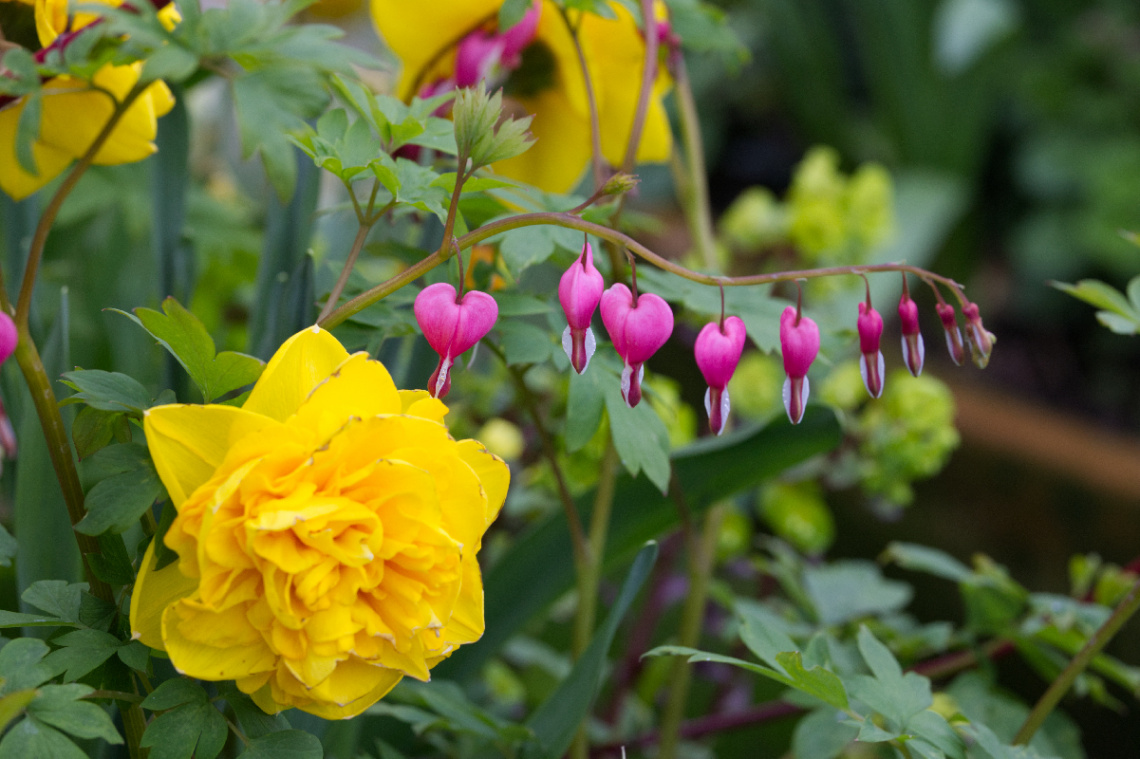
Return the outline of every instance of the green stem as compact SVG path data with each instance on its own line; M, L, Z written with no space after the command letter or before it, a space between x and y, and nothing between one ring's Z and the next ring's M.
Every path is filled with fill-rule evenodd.
M1013 745L1027 745L1034 735L1071 687L1076 679L1111 640L1121 628L1140 608L1140 581L1138 579L1110 616L1053 682L1036 704L1014 738Z
M146 721L141 706L137 703L131 703L124 708L124 704L120 703L120 712L122 717L130 759L144 759L149 752L140 746L141 740L146 728Z
M361 222L358 231L340 274L325 303L318 317L318 323L332 312L338 301L350 277L352 270L372 227L371 223Z
M902 263L832 267L733 277L704 274L690 270L659 255L626 234L563 212L537 212L523 214L489 223L456 239L457 248L464 250L498 234L520 228L545 224L578 230L615 243L664 270L688 280L712 286L751 286L833 276L889 272L907 272L924 279L938 282L950 289L961 303L968 303L958 282L922 268ZM319 323L322 327L331 328L435 268L449 257L437 251L385 282L363 293L333 311Z
M583 571L579 571L577 579L578 601L573 631L572 650L574 658L578 659L585 651L593 636L596 620L599 591L602 577L605 549L613 506L619 460L613 442L609 439L602 461L591 520L588 541L588 560ZM576 735L570 751L571 759L586 759L589 754L589 741L584 720Z
M677 644L687 647L696 647L699 641L710 580L715 563L716 548L722 525L728 506L721 504L709 510L699 542L690 541L689 589L685 599ZM683 657L676 657L673 662L669 683L669 691L661 726L658 758L669 759L675 757L680 737L680 729L688 698L692 665Z
M683 204L695 245L705 266L711 269L718 268L707 183L707 177L698 112L683 56L677 55L674 76L677 106L686 162L686 176L683 188Z

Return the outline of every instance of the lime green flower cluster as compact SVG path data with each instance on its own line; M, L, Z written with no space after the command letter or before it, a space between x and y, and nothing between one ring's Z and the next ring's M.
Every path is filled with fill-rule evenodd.
M760 502L760 514L775 535L789 543L802 553L809 555L820 555L830 546L835 537L835 526L832 514L825 502L822 488L814 479L796 483L774 483L764 489Z
M816 265L822 263L853 264L865 261L870 250L889 239L894 230L893 189L889 174L882 166L872 163L862 165L850 177L840 172L838 152L829 147L818 146L811 149L797 167L786 200L780 203L768 189L752 188L741 194L721 218L720 229L725 242L731 246L746 249L760 249L786 245L793 245L805 263Z

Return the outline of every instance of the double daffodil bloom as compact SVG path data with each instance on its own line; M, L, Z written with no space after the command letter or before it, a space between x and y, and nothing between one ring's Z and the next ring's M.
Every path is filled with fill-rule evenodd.
M507 465L474 440L453 441L442 421L448 408L422 391L397 391L386 369L363 352L351 355L328 333L314 326L290 338L271 360L243 406L169 405L148 409L144 421L147 444L177 514L164 543L179 554L177 561L159 569L153 543L143 558L131 602L130 618L134 637L153 648L164 649L179 672L201 680L232 680L269 714L295 707L327 719L354 717L381 698L405 675L428 681L430 668L464 644L479 639L484 629L482 580L476 557L483 534L502 506L510 479Z
M24 100L0 97L0 189L17 200L32 194L85 154L111 117L115 107L108 93L120 102L139 80L142 62L120 66L106 65L97 70L90 83L67 76L55 77L44 83L39 137L32 144L37 173L29 173L19 165L15 149L17 126L25 105ZM149 86L128 109L94 158L96 165L113 165L139 161L154 153L157 119L173 108L174 98L164 82L159 81ZM86 12L68 16L68 0L34 0L37 32L43 49L36 55L42 59L50 50L62 48L74 38L74 33L96 21L99 16ZM160 11L160 16L171 29L179 18L174 5L168 2ZM123 0L93 0L116 8Z
M404 65L397 92L405 101L417 94L441 92L465 81L467 58L460 62L457 49L483 48L484 65L477 67L480 77L487 72L503 77L504 93L533 118L531 129L537 144L520 156L494 164L497 172L552 192L568 192L581 179L592 153L590 112L585 81L570 30L557 5L550 0L536 2L530 13L537 13L537 23L527 41L512 38L513 29L497 36L497 19L502 0L444 0L415 4L397 0L371 0L372 15L379 32ZM568 22L577 27L597 101L601 150L605 161L619 167L623 161L637 105L644 67L645 41L632 14L621 3L611 2L615 20L571 10ZM649 162L668 160L671 149L671 135L662 99L672 85L668 73L659 66L636 159ZM519 54L499 57L504 48L494 44L497 39L521 48ZM529 33L533 19L529 17L522 22Z

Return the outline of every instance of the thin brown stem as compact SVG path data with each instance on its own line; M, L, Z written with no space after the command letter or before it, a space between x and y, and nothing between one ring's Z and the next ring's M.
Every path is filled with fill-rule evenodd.
M335 307L349 279L357 259L364 246L372 225L361 223L353 243L340 274L325 303L318 317L318 323L330 314Z
M654 12L654 0L641 0L640 4L643 20L643 31L645 43L645 54L640 91L636 109L622 166L622 172L630 173L633 169L647 116L654 83L657 75L658 55L658 37Z

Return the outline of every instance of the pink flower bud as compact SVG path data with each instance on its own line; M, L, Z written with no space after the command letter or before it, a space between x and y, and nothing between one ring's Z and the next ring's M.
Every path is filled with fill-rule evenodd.
M722 326L716 322L707 323L702 329L695 342L695 356L697 364L709 387L705 397L705 405L709 418L711 431L718 435L722 434L730 409L730 402L727 386L739 362L746 338L746 329L742 319L729 315Z
M922 372L924 361L924 342L920 330L917 304L909 298L909 293L904 289L898 309L902 335L902 350L905 364L913 376L918 377Z
M461 40L456 49L456 64L455 83L460 88L471 87L488 78L503 56L504 43L500 37L488 35L481 31L475 31Z
M0 311L0 364L7 360L14 351L18 343L18 332L13 320L6 312Z
M517 59L521 53L535 38L541 13L541 2L535 2L527 11L519 22L501 35L501 39L503 43L502 58L505 65L513 69L518 67L521 62Z
M874 398L878 398L882 395L885 369L884 358L880 349L880 343L883 330L883 318L868 302L860 302L857 329L859 334L861 355L860 362L861 374L869 394Z
M576 372L582 374L586 369L596 347L596 341L590 325L594 313L597 308L605 288L603 276L593 265L591 245L586 243L579 259L567 269L561 278L558 291L559 299L569 324L562 336L562 345Z
M453 286L446 283L438 283L424 288L417 296L414 303L415 317L430 345L440 356L440 360L428 383L428 391L433 397L440 398L446 396L450 388L450 370L456 358L476 344L495 324L498 314L497 302L489 295L479 291L468 291L460 301Z
M641 400L641 389L640 384L644 374L643 363L665 344L672 332L673 326L673 316L670 308L664 300L654 294L640 294L635 304L631 290L618 282L603 293L600 304L602 319L617 352L623 358L622 395L629 407L635 407Z
M965 358L965 350L961 332L957 324L955 308L951 305L944 303L937 303L936 310L945 330L948 350L952 359L956 365L962 365Z
M780 338L783 361L787 377L783 390L783 397L786 410L793 424L798 424L802 419L810 390L807 373L819 350L820 340L818 327L813 320L801 314L797 307L787 306L780 317Z
M966 334L969 342L974 363L980 368L985 368L988 364L995 340L994 336L984 328L977 304L970 303L963 307L963 315L967 322L967 329Z

